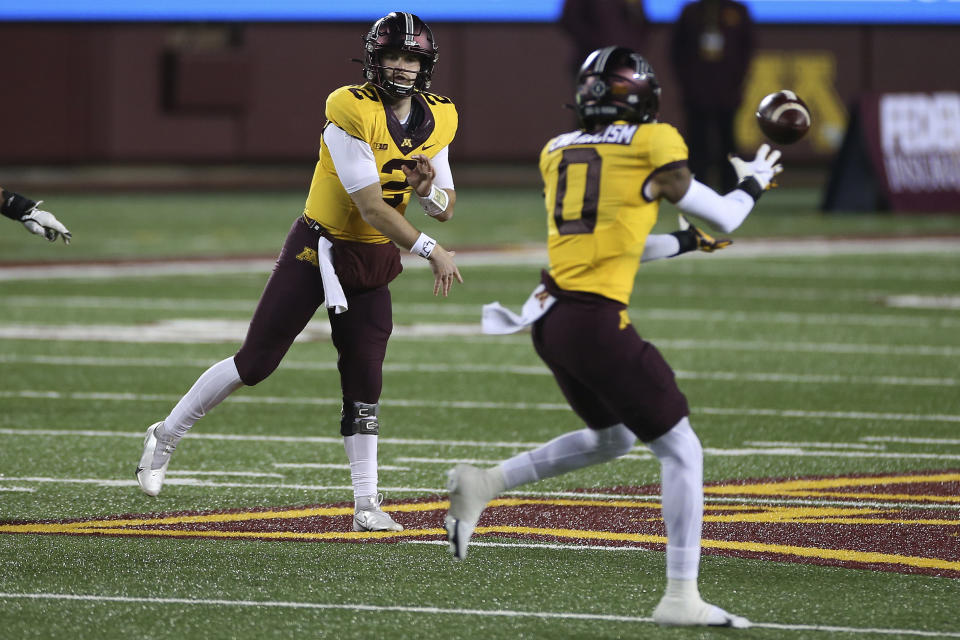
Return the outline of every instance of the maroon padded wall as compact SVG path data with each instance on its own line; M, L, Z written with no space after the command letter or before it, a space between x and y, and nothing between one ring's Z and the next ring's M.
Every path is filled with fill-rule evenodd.
M0 146L4 164L163 162L309 162L315 156L326 94L339 85L361 81L359 65L349 60L362 55L361 40L366 24L253 24L224 28L160 24L80 25L0 24L0 57L3 61L4 98L0 103ZM441 57L432 90L453 97L461 113L461 128L451 153L458 162L533 162L545 139L573 125L573 115L561 106L571 100L570 45L562 31L553 24L435 24ZM956 48L956 27L760 26L759 49L788 56L794 52L829 51L836 60L835 94L847 105L864 91L956 89L960 84L960 71L946 52ZM667 50L669 25L652 26L641 50L652 62L664 86L662 119L682 127ZM796 157L827 160L827 153L799 144Z

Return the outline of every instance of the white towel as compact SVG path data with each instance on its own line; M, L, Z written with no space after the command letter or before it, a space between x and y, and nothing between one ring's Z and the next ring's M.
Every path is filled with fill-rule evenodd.
M318 243L318 260L325 297L324 304L327 309L332 308L337 315L348 310L348 304L333 265L331 248L333 244L326 238L321 236Z
M544 284L539 284L533 291L524 304L520 316L496 302L490 303L483 306L482 315L482 332L486 334L508 334L517 332L535 322L547 312L556 300L553 296L547 293Z

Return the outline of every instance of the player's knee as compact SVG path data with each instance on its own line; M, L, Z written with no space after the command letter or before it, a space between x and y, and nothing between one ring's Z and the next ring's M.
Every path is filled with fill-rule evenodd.
M665 434L647 444L659 460L669 459L685 466L696 467L701 467L703 455L702 446L698 437L690 425L688 418L684 417L672 428Z
M341 434L346 437L357 434L372 435L379 435L379 424L378 415L379 403L368 403L349 401L345 399L343 403L341 417Z
M251 354L241 349L234 358L241 381L248 386L253 386L263 381L276 369L279 364L280 359L270 353L258 354Z
M630 452L637 440L637 436L622 423L608 428L596 431L597 443L598 450L602 452L604 456L612 459L620 457Z

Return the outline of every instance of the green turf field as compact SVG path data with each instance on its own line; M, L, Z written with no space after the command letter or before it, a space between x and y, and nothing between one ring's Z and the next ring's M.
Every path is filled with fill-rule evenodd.
M538 192L465 190L460 192L456 219L442 227L416 213L415 223L458 253L465 281L446 300L433 298L430 271L412 260L393 286L395 332L387 358L381 412L380 481L387 506L407 529L401 536L351 536L349 476L338 430L340 396L333 348L320 315L274 375L255 388L240 390L197 425L175 453L164 491L155 499L140 494L133 477L146 426L163 417L206 366L235 352L286 229L302 205L303 194L57 195L44 202L75 234L70 247L49 245L8 222L0 230L0 585L0 638L627 638L819 638L960 637L960 249L960 216L819 215L815 191L799 189L769 193L726 251L643 265L629 314L636 328L666 355L691 403L691 420L704 445L707 498L701 589L704 597L756 622L752 630L660 630L648 619L664 585L657 462L640 446L629 457L518 489L490 508L465 562L452 563L441 540L445 471L461 460L487 465L580 426L525 336L479 336L479 305L496 299L517 309L539 278L538 254L511 252L495 259L468 249L538 246L544 224ZM902 238L870 245L808 243L811 238ZM139 269L93 269L94 262L144 259ZM183 258L252 256L253 262L180 263ZM918 236L941 237L941 242L907 244ZM671 228L672 211L658 228Z

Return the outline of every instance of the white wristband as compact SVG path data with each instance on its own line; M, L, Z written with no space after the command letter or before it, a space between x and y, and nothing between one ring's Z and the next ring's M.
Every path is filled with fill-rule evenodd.
M440 189L433 184L429 196L419 196L420 203L426 214L432 217L436 217L442 214L446 209L449 203L449 196L444 190Z
M409 251L413 254L428 259L436 245L437 244L435 240L423 233L421 233Z

